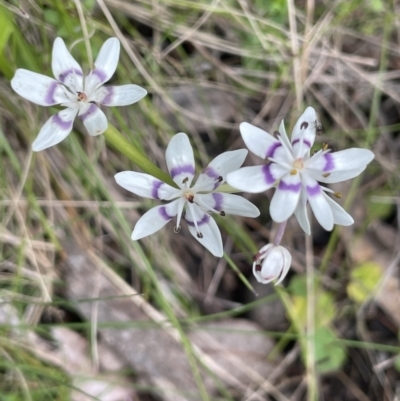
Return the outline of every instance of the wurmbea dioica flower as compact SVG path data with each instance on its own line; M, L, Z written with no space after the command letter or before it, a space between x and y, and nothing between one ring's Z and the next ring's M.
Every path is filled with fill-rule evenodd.
M175 188L152 176L147 174L130 171L121 172L115 175L116 182L124 188L140 196L155 199L170 201L170 203L152 208L141 217L136 224L132 236L132 240L137 240L154 233L175 217L177 218L174 231L179 233L184 207L186 211L184 217L188 224L190 233L215 256L220 257L224 254L221 235L215 220L208 214L212 212L222 215L231 214L248 217L256 217L260 214L258 208L241 196L214 191L225 181L226 174L237 169L242 165L248 152L244 149L225 152L213 159L200 175L195 184L191 186L195 173L195 165L193 151L186 133L178 133L170 140L166 152L166 161L169 173L179 188Z
M255 193L261 192L277 186L270 205L270 215L274 221L280 223L285 221L294 213L304 231L310 235L310 226L307 214L307 203L308 201L317 220L325 230L332 230L334 224L345 225L351 225L354 221L348 213L328 196L325 192L334 192L329 189L320 185L319 181L327 184L340 182L355 177L360 174L373 159L375 155L369 150L365 149L353 148L332 153L330 149L323 148L311 156L309 151L313 145L317 128L319 124L315 111L312 107L308 107L298 120L293 129L290 142L288 138L282 121L276 136L270 134L248 123L241 123L240 130L243 139L248 148L257 156L267 159L267 163L261 166L245 167L235 172L228 174L227 179L228 184L240 190Z
M44 125L32 145L33 151L39 151L57 144L67 137L72 130L74 118L78 115L92 137L101 134L106 130L108 125L106 116L95 103L107 106L123 106L132 104L143 98L147 94L146 90L137 85L103 86L113 75L117 66L120 50L120 41L116 38L110 38L102 46L95 62L88 75L84 77L80 66L69 52L62 38L55 38L52 55L52 69L55 79L24 69L18 69L11 82L12 88L21 96L34 103L44 106L60 105L66 108L52 116Z
M288 250L282 246L273 244L267 244L255 255L253 265L253 273L259 283L266 284L277 279L276 285L280 283L285 277L290 269L292 257Z

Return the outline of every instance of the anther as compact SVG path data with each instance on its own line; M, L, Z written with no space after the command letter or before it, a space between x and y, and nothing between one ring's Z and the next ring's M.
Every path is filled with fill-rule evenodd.
M332 174L330 173L325 173L321 175L326 178L330 176Z
M314 126L316 130L317 135L321 135L322 131L322 127L321 123L319 123L317 119L316 121L315 119Z
M203 238L203 234L201 232L197 232L197 237L199 238Z
M183 179L182 182L184 184L188 182L189 178L187 177Z
M194 201L194 196L195 195L191 194L187 196L187 200L191 203L195 202Z
M329 147L329 145L327 143L323 143L322 146L322 150L324 150L324 151L328 149Z
M342 198L342 194L339 192L334 192L334 196L339 199Z
M223 181L223 177L221 176L220 175L217 179L218 182L222 182Z
M220 215L224 217L225 215L226 217L226 214L223 210L222 212L221 210Z
M291 175L296 175L298 173L297 169L292 169L290 172Z
M255 269L258 273L259 272L261 271L261 265L260 264L256 264Z
M175 226L174 229L174 233L179 233L181 230L181 226Z
M274 130L273 135L277 140L280 134L279 131L275 131Z

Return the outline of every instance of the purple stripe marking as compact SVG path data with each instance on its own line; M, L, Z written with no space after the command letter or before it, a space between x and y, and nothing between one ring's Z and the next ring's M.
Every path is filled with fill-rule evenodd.
M82 77L82 72L79 70L75 68L70 68L59 75L59 79L62 83L66 83L65 82L67 78L70 74L77 75L81 77Z
M67 130L71 129L73 121L66 121L62 120L58 113L52 117L52 122L60 127L61 129L66 131Z
M97 111L97 107L96 105L92 103L89 108L84 114L80 115L81 120L83 121L88 118Z
M262 168L262 171L264 175L265 182L268 184L273 184L276 180L273 176L270 170L271 163L267 163L269 164L265 164Z
M335 165L333 157L330 153L328 153L324 155L324 156L326 163L323 169L323 171L332 171L335 167Z
M308 186L306 187L307 193L311 197L319 195L321 193L321 189L319 184L317 183L316 185L312 187Z
M311 144L310 141L306 140L308 139L303 139L303 143L307 145L310 149L311 148ZM299 138L296 139L292 141L292 145L293 147L296 143L300 142L300 139Z
M104 88L107 92L106 96L104 98L101 103L101 104L108 105L112 102L114 94L114 90L113 87L104 87Z
M296 193L300 191L301 189L301 182L300 182L297 184L288 184L281 180L278 187L281 190L287 191L291 191Z
M223 202L223 195L220 193L212 193L212 196L215 202L214 210L215 209L219 211L223 210L222 206Z
M56 104L57 103L54 97L55 92L58 86L58 82L54 81L49 87L47 92L46 94L45 101L50 105Z
M184 166L179 166L172 169L170 172L171 177L174 178L178 175L179 175L183 173L188 173L192 175L195 173L194 168L192 165L182 165Z
M162 218L167 221L171 220L174 216L170 216L167 211L166 208L167 207L162 207L159 209L159 213Z
M209 177L214 178L218 178L220 176L213 168L208 166L209 167L205 167L207 168L203 170L202 174L204 174L208 176Z
M280 142L275 142L273 145L268 148L265 158L272 157L276 149L282 146Z
M101 83L105 82L107 79L107 74L103 71L95 67L94 72L93 70L91 74L97 76Z
M197 221L197 226L199 227L203 225L208 223L210 218L210 216L208 214L204 214L201 220L199 221ZM188 218L185 218L189 226L195 227L195 224L187 219Z
M154 199L160 199L158 192L160 187L162 186L163 182L161 181L154 181L152 185L152 190L151 194Z

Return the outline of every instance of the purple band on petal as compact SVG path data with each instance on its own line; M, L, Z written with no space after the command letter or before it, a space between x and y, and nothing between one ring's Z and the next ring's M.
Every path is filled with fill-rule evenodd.
M71 128L72 126L73 121L66 121L62 120L58 113L52 117L52 122L57 125L63 130L67 130Z
M97 76L101 83L105 82L107 79L107 74L103 71L97 68L96 68L92 71L91 75L92 74L96 76Z
M314 186L308 186L306 187L307 193L311 197L319 195L321 193L321 189L319 184L318 183Z
M92 103L89 108L84 114L80 115L81 120L83 121L88 118L94 113L96 112L97 108L97 106L96 105Z
M222 208L223 200L223 195L220 193L212 193L212 196L215 202L214 210L215 209L221 212Z
M282 146L280 142L275 142L273 145L268 148L265 158L267 158L272 157L276 149Z
M195 174L194 167L191 165L185 165L177 167L176 167L171 170L170 173L171 177L173 178L183 173L187 173L193 175Z
M162 218L167 221L171 220L174 216L170 216L167 211L166 208L167 207L162 207L159 209L159 213Z
M311 148L311 143L306 139L302 139L303 142L305 144L310 148ZM300 138L296 138L298 139L293 140L292 145L293 146L297 143L301 141L301 139Z
M335 165L333 157L330 153L328 153L323 156L325 159L326 163L323 169L323 171L332 171L335 167Z
M276 180L273 176L270 170L271 164L272 163L267 163L269 164L265 164L262 168L262 171L264 175L265 182L268 184L273 184Z
M300 182L296 184L288 184L281 180L278 187L280 190L289 191L297 193L301 190L301 182Z
M108 105L112 102L114 93L114 91L113 87L103 87L107 94L101 102L101 104Z
M152 185L152 190L151 194L154 199L160 199L158 192L160 187L162 186L163 182L161 181L154 181Z
M67 78L70 74L77 75L81 77L82 76L82 72L79 70L75 68L71 68L67 70L59 75L59 80L64 84L67 79Z
M202 174L204 174L208 176L209 177L214 178L218 178L219 176L219 175L213 168L208 166L209 167L205 167L207 168L203 170Z
M197 226L199 227L203 225L208 223L210 218L211 217L207 214L204 214L201 220L199 221L197 221ZM191 226L194 227L195 225L194 223L186 219L187 223Z
M46 94L45 101L50 105L57 103L54 97L55 92L58 86L58 84L55 80L49 87L47 92Z

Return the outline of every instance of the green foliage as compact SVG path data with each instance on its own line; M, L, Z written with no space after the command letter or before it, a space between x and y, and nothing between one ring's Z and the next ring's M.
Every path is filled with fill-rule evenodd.
M379 282L382 276L382 270L378 263L372 262L365 262L352 270L350 274L350 281L347 287L347 293L350 299L359 304L363 303L363 302L373 294L373 290Z

